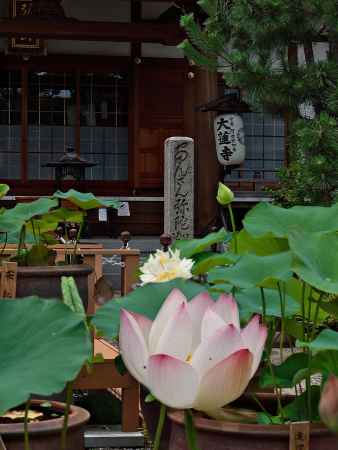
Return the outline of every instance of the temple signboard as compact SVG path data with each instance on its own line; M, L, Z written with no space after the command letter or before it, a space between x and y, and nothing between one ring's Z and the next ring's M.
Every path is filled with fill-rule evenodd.
M45 49L45 45L43 40L36 38L28 36L9 36L8 41L8 53L28 53L39 54L43 53ZM12 19L17 18L27 18L32 14L33 0L10 0L10 16Z
M237 114L222 114L215 117L214 126L215 137L217 156L220 164L225 166L230 165L238 165L244 162L245 156L244 127L242 118Z

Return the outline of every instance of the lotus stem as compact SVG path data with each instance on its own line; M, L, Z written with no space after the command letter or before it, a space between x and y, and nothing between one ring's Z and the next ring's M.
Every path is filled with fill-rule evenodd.
M158 450L160 446L161 438L164 425L166 416L167 408L164 404L161 404L159 418L156 431L154 444L153 449L154 450Z
M279 282L278 283L278 289L280 298L281 316L281 324L280 345L280 353L281 363L283 362L284 356L283 347L285 336L285 283L283 283L283 290Z
M231 204L228 204L227 206L228 208L232 229L233 234L234 238L234 249L236 254L238 254L238 242L236 232L236 226L234 218L234 216Z
M262 303L262 320L265 325L266 322L266 302L264 288L262 287L260 288Z
M28 400L25 405L24 425L24 446L25 450L30 450L29 436L28 427L28 417L30 405L30 400Z
M66 392L66 404L64 412L64 418L62 431L61 438L61 446L60 450L66 450L67 448L67 437L68 423L70 407L72 402L73 386L73 382L69 382L67 383Z
M186 438L189 450L200 450L197 443L197 435L196 430L194 425L192 412L189 408L188 410L185 410L185 428Z

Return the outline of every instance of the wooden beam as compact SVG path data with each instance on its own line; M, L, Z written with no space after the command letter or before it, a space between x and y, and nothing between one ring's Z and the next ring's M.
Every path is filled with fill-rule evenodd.
M184 31L176 24L142 23L124 23L102 22L79 21L70 19L51 21L47 21L37 18L17 18L0 20L0 36L11 36L15 37L19 36L36 37L43 39L98 41L137 42L145 42L160 43L168 45L176 45L184 39Z

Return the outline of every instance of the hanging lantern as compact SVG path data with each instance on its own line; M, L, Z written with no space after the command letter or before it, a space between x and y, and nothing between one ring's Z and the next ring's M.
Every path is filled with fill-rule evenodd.
M243 120L240 115L236 114L225 113L217 116L214 120L214 128L216 147L217 156L219 163L225 166L238 165L242 164L245 158L245 151L244 128Z

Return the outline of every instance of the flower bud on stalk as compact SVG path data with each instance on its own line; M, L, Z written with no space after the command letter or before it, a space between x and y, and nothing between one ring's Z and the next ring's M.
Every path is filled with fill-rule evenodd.
M331 430L338 433L338 379L335 375L330 375L323 389L321 398L319 406L319 410L321 418L324 424Z
M217 195L217 200L220 205L225 206L226 206L232 202L234 198L234 194L227 186L222 183L219 183Z

